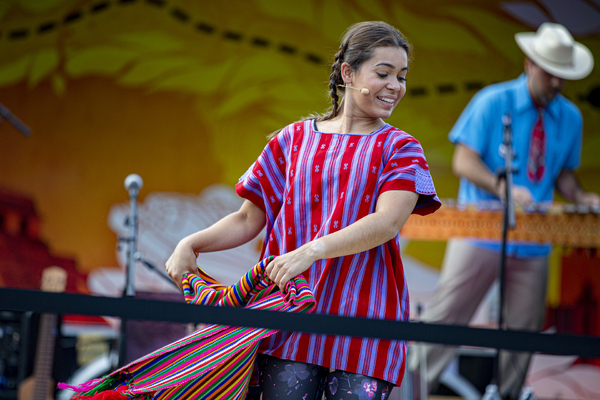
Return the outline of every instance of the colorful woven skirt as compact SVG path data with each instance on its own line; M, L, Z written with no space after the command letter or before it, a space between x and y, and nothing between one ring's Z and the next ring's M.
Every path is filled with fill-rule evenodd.
M181 399L243 399L246 394L258 347L261 340L277 332L271 329L210 325L182 339L153 352L102 378L93 380L75 387L60 383L59 388L69 388L75 390L79 399L92 398L98 399L149 398L162 400ZM230 287L224 287L199 269L199 276L187 274L182 278L185 301L191 304L240 307L256 309L292 312L312 312L316 305L314 296L303 276L299 275L288 283L283 292L266 276L264 268L275 257L269 257L256 265L238 282Z

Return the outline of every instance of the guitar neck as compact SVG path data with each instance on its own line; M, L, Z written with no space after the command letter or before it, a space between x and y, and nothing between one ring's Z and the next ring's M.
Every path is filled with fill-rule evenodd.
M48 388L51 378L52 368L54 356L54 350L55 334L57 318L56 314L42 314L40 321L40 326L38 334L37 347L33 374L35 378L34 395L34 399L43 399L47 398Z
M53 314L42 314L40 322L34 368L34 384L32 390L33 400L52 398L51 375L53 363L55 336L57 316ZM42 281L41 290L51 292L64 292L66 285L67 274L64 269L56 266L45 268L42 274Z

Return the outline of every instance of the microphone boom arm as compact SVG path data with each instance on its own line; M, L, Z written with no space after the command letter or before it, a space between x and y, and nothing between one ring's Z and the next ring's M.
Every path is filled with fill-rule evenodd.
M31 136L31 130L28 126L15 116L14 116L10 110L1 103L0 104L0 123L4 119L8 121L11 125L19 131L25 136L27 137Z

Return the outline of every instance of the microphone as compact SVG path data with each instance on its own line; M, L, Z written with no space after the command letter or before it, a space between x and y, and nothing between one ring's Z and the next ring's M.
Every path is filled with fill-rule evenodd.
M131 174L126 177L124 184L125 188L129 191L130 195L137 194L137 193L143 186L143 181L141 177L139 175L135 174Z
M339 87L350 88L355 90L359 90L363 95L367 95L370 93L369 89L365 88L359 89L351 86L347 84L345 85L338 85Z

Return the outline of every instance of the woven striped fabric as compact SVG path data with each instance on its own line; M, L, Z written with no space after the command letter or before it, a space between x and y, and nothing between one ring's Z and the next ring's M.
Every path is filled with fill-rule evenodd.
M75 387L59 384L60 388L71 388L78 392L80 397L96 396L106 391L114 391L132 398L151 398L163 400L180 399L243 399L247 391L249 381L260 340L278 332L271 329L209 325L204 328L184 338L147 355L101 379L93 380ZM257 264L238 282L230 287L223 286L199 270L199 276L186 274L183 279L185 301L192 304L241 307L256 309L292 312L310 312L314 310L316 303L312 292L303 276L299 275L288 283L282 293L264 272L264 268L275 257L269 257Z

